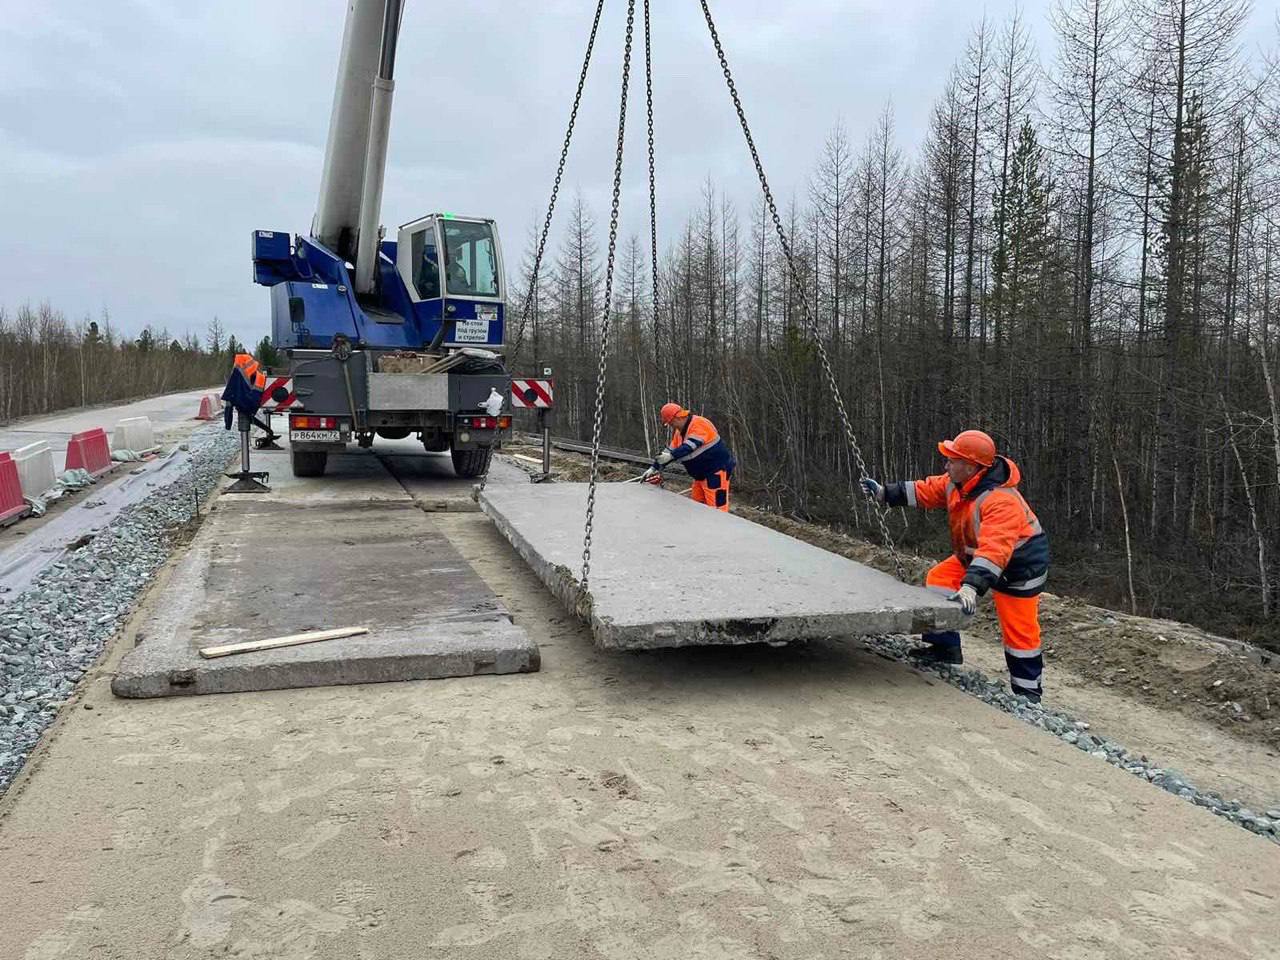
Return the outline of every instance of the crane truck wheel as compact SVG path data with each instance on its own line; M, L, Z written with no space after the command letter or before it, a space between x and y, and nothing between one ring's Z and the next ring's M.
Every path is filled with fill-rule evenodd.
M487 472L492 454L492 448L485 448L459 449L451 449L451 457L456 475L461 478L468 479L478 477Z
M291 464L292 472L295 477L319 477L325 473L327 462L327 451L305 451L291 450Z

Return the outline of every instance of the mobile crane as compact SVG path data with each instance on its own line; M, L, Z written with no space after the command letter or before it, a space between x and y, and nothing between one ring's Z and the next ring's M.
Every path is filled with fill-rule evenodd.
M457 475L474 478L486 472L494 444L511 432L511 417L502 411L511 387L502 352L505 343L506 287L498 230L494 220L435 212L400 225L395 240L385 239L380 217L394 85L393 75L404 0L349 0L317 208L308 236L258 229L252 235L254 281L270 288L273 342L286 359L297 402L288 412L292 472L298 476L322 476L330 453L343 451L352 440L367 448L376 436L399 440L415 433L429 452L450 451Z

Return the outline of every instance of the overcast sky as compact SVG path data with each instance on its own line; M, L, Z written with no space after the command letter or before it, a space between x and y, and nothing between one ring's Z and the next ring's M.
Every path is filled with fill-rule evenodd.
M243 341L269 333L268 292L251 282L250 233L255 227L306 233L314 211L346 5L345 0L54 0L8 5L0 22L0 307L47 300L73 319L109 310L115 326L134 334L145 325L202 332L214 315ZM400 46L383 221L391 227L436 210L498 218L512 274L533 222L541 221L594 4L588 0L475 0L465 4L407 0ZM766 167L781 201L803 187L829 129L841 119L856 145L865 138L886 100L893 99L901 146L914 156L931 106L982 7L953 0L719 0L713 7ZM709 176L740 204L753 202L753 176L696 0L652 0L661 229L676 230ZM565 185L564 213L578 188L605 225L611 176L625 2L608 0ZM647 233L642 73L634 73L623 231ZM1043 3L1027 3L1027 18L1046 62L1054 52ZM1268 43L1274 7L1255 12L1248 44ZM1009 15L1015 0L989 0L986 13L997 23ZM643 64L638 22L636 68Z

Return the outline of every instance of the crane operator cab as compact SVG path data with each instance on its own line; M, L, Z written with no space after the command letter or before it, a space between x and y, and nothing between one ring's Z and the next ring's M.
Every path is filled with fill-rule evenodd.
M502 288L503 267L496 225L492 220L454 217L448 214L433 214L400 227L396 246L397 270L414 305L414 311L427 327L440 317L444 320L437 334L435 346L481 346L503 343L499 324L505 292Z

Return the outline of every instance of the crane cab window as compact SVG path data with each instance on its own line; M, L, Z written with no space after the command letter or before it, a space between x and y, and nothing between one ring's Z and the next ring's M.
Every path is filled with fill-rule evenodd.
M498 297L497 253L491 224L455 220L442 222L446 255L445 286L450 296Z
M434 299L442 296L439 263L434 226L429 224L425 229L413 233L410 240L413 280L419 299Z

